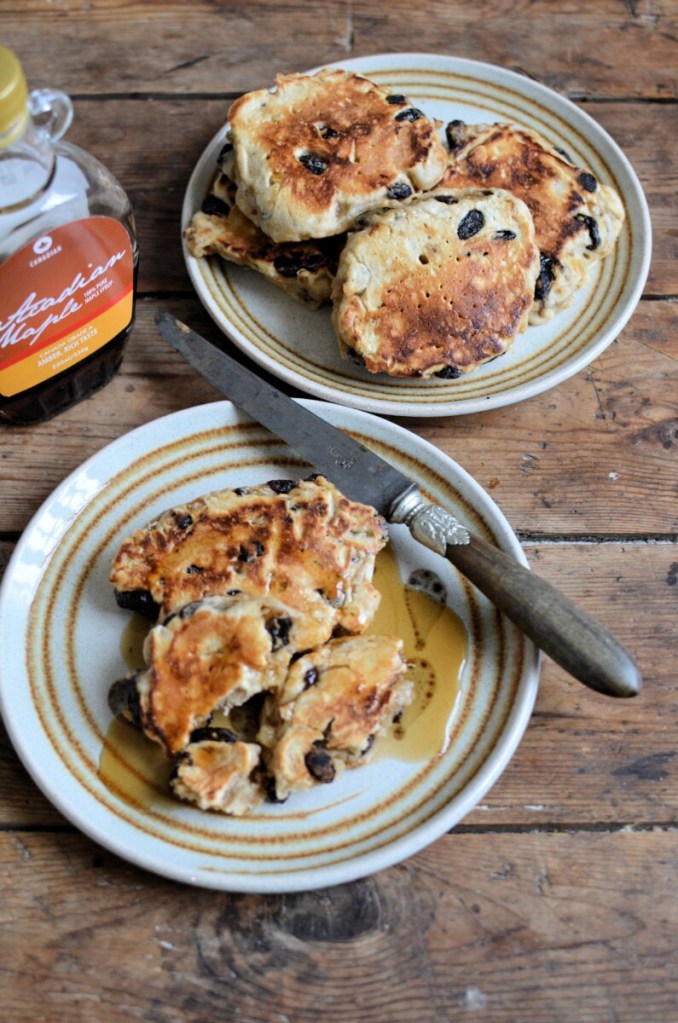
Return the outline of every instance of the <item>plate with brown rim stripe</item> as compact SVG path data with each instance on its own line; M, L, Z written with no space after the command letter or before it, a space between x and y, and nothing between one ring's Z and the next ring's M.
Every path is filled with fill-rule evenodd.
M394 92L401 93L424 112L445 124L456 118L468 123L509 122L536 130L551 144L567 152L578 165L589 168L598 180L617 189L627 214L613 253L593 264L585 287L580 290L571 306L543 324L528 327L502 356L454 379L410 379L372 373L340 356L327 306L316 311L303 307L258 274L214 257L195 259L183 248L187 269L201 302L223 332L257 364L306 394L370 412L403 416L444 416L471 413L512 404L554 387L586 367L617 337L637 306L647 277L651 251L651 226L646 200L635 172L619 146L595 120L565 97L514 71L460 58L427 54L388 54L349 60L333 66L357 72ZM183 205L182 224L185 228L207 194L228 129L227 123L207 145L190 178Z
M532 644L444 560L414 542L405 527L392 527L388 547L378 556L375 583L382 591L388 629L403 637L415 684L416 698L394 734L378 739L370 761L281 804L265 802L243 818L203 811L172 798L167 787L168 769L155 743L113 717L106 701L110 685L133 667L140 640L132 615L117 606L109 579L112 558L127 535L168 508L214 490L306 475L310 470L286 445L224 401L172 414L123 436L87 461L56 489L27 527L11 559L0 590L0 707L11 741L34 780L65 817L102 846L145 869L187 884L234 891L280 892L324 887L371 874L411 856L449 830L482 799L512 757L528 724L537 691L539 656ZM428 498L453 512L483 537L526 563L518 540L494 501L462 468L430 444L382 418L336 405L304 399L308 406L377 451L418 483Z

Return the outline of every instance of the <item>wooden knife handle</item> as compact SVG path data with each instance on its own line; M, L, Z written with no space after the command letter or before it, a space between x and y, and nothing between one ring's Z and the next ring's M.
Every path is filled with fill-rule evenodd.
M446 557L456 567L540 648L569 673L591 689L613 697L631 697L638 694L642 685L639 669L628 652L609 631L550 584L498 549L478 538L471 536L469 544L447 545Z

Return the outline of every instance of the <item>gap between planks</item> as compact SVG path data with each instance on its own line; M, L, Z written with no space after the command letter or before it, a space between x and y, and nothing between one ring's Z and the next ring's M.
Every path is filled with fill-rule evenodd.
M594 834L641 833L669 833L678 832L678 821L669 821L623 822L564 822L545 824L457 824L444 834L485 835L491 834L504 835L521 835L590 833ZM61 824L0 824L0 834L85 834L77 827L65 822ZM502 811L505 807L492 807L482 804L473 808L473 812L482 811ZM519 808L533 811L539 809L532 804Z

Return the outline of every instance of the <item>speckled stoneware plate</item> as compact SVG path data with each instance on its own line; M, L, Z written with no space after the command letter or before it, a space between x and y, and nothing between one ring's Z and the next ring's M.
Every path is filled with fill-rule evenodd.
M634 170L615 142L588 114L563 97L526 77L494 66L457 58L422 54L391 54L346 61L336 65L364 74L388 89L406 94L421 109L445 123L457 117L469 123L506 120L536 129L551 143L567 150L580 165L590 168L598 179L615 187L625 204L626 220L613 254L594 265L588 283L571 307L543 326L527 328L505 355L456 380L417 381L372 374L340 358L328 310L306 310L254 272L227 264L217 258L197 260L184 251L188 272L203 305L222 330L259 365L308 394L372 412L404 416L440 416L475 412L521 401L557 385L586 366L617 337L637 305L647 277L651 248L651 227L646 201ZM227 132L227 124L208 145L191 176L183 205L182 224L187 225L204 198Z
M111 683L128 671L121 642L131 615L116 606L108 576L112 558L123 538L165 509L214 489L305 475L310 469L284 445L225 401L175 413L124 436L97 454L61 484L33 519L16 548L0 590L0 706L9 735L27 769L50 800L75 825L107 849L151 871L194 885L237 891L280 892L321 887L364 876L404 859L445 833L483 797L512 756L530 717L539 680L536 649L445 561L413 541L404 527L392 528L392 542L403 580L419 567L437 573L468 636L468 648L446 753L410 760L405 756L383 757L313 791L295 795L282 805L266 804L251 815L237 820L172 801L145 762L114 743L107 693ZM441 452L403 429L369 414L308 400L306 405L369 445L418 482L428 497L450 510L485 538L525 562L519 543L498 508L477 483ZM136 737L132 729L118 723L118 729Z

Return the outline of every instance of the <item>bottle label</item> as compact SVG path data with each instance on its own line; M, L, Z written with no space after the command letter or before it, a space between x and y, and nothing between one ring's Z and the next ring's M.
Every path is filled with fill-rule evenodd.
M133 309L133 256L130 239L122 224L110 217L96 216L69 223L41 235L15 253L0 266L0 394L11 397L41 383L74 365L101 348L130 325Z

